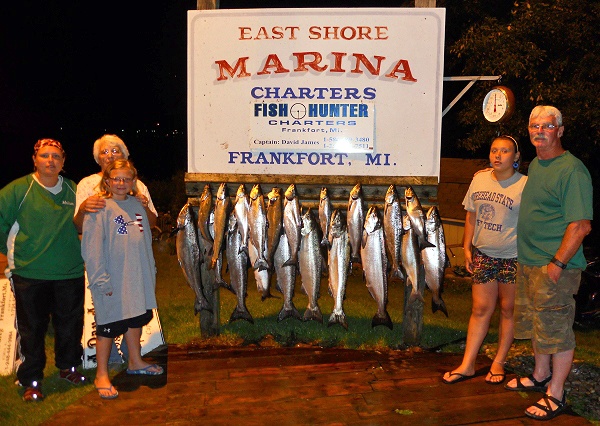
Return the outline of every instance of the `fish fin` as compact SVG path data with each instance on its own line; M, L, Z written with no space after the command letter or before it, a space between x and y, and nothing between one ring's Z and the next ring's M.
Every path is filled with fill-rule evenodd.
M450 268L451 266L450 258L449 258L447 254L446 253L445 259L445 263L444 268L447 269L445 268Z
M426 248L429 248L436 247L435 245L428 241L424 240L419 242L419 249L422 250Z
M280 298L271 294L269 289L267 288L261 295L261 301L263 301L263 302L268 298L275 298L279 299Z
M249 255L248 248L247 246L241 246L238 251L238 254L245 253L247 255Z
M340 314L336 314L332 313L328 321L328 327L330 327L336 324L340 324L345 330L348 330L348 325L345 314L343 312Z
M288 318L293 318L298 320L302 320L302 316L301 315L297 309L292 302L292 306L290 309L286 309L282 308L278 315L278 322L280 322Z
M254 321L252 316L249 312L246 307L244 307L236 306L236 307L232 313L230 318L229 321L230 324L235 321L238 320L245 320L254 325Z
M228 290L234 294L235 295L236 294L235 291L231 285L225 281L221 279L220 281L215 281L215 286L214 288L215 290L221 287L222 287Z
M323 320L321 311L318 305L316 305L315 308L307 308L304 313L303 320L304 322L312 320L322 323L323 323Z
M282 266L293 266L295 267L297 263L297 260L291 258L284 262Z
M331 248L331 245L329 241L326 237L323 237L323 238L320 243L320 245L329 249Z
M448 312L444 301L440 298L439 297L439 302L437 302L432 299L432 312L434 313L438 311L439 310L444 313L447 318L448 316Z
M202 310L206 310L212 313L212 306L211 308L207 301L203 296L203 299L199 301L197 298L194 305L194 313L195 315L202 311Z
M266 270L270 269L269 268L269 266L266 260L264 259L259 258L255 261L254 268L255 269L259 271Z
M383 315L377 314L373 317L371 326L374 328L377 326L383 325L387 327L391 330L393 330L393 323L390 316L389 317L389 313L385 310Z

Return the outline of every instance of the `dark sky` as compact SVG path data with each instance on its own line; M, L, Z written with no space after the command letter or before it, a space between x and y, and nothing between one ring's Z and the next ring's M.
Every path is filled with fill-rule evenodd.
M91 153L93 142L104 133L116 133L125 140L142 176L162 178L178 168L186 168L186 72L187 52L186 41L187 11L196 9L196 0L111 0L96 2L18 0L4 5L0 14L0 143L2 149L0 187L32 170L32 148L36 140L43 137L52 137L61 141L67 153L66 175L76 181L98 170ZM400 6L407 2L397 1L360 2L355 0L301 1L291 5L287 2L262 0L244 1L220 1L220 8L321 7L385 7ZM169 136L175 128L181 132L177 139Z
M196 8L196 1L109 1L95 2L11 2L9 7L4 6L0 18L0 143L3 149L1 186L31 170L32 147L39 137L53 137L63 142L67 153L66 171L76 180L98 169L91 155L93 141L106 132L119 133L130 146L128 136L140 129L185 130L186 116L186 10ZM137 149L129 146L135 155Z

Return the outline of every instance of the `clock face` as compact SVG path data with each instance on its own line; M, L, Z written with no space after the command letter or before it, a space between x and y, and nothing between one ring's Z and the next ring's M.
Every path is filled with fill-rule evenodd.
M483 105L483 110L484 118L490 122L494 123L500 121L507 114L509 106L507 97L504 91L497 88L494 88L487 94L484 100Z

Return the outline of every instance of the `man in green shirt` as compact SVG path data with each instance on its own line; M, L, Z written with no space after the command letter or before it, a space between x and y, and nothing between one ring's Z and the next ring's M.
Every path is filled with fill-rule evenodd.
M548 420L563 412L566 407L566 395L564 385L570 371L574 355L575 339L573 330L575 303L573 296L578 290L582 271L586 266L582 245L584 237L590 233L593 216L592 199L593 190L589 172L580 160L563 148L561 141L564 130L562 115L557 108L549 106L537 106L532 110L529 121L529 133L531 142L536 149L537 156L529 165L528 180L523 191L517 231L518 256L517 293L515 304L515 339L532 339L535 362L534 372L527 377L517 377L506 384L505 389L520 391L540 391L545 393L542 399L525 410L527 416L540 420Z

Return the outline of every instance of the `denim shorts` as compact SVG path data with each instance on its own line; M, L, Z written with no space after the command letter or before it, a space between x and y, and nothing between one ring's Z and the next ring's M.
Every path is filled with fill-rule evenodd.
M502 258L495 258L488 256L476 248L473 249L473 271L472 276L473 284L482 284L495 280L499 283L505 283L514 284L516 279L517 265L516 258L510 258L506 259Z
M130 328L140 328L147 324L152 320L153 316L152 310L147 310L146 313L139 316L101 325L97 324L96 329L96 334L101 337L114 338L123 334Z
M579 289L581 274L581 269L567 269L563 271L557 283L555 283L548 277L546 265L539 267L534 266L518 265L516 294L514 310L515 318L515 339L531 339L536 352L542 354L552 354L564 352L575 348L575 338L573 327L575 312L575 300L573 296Z

